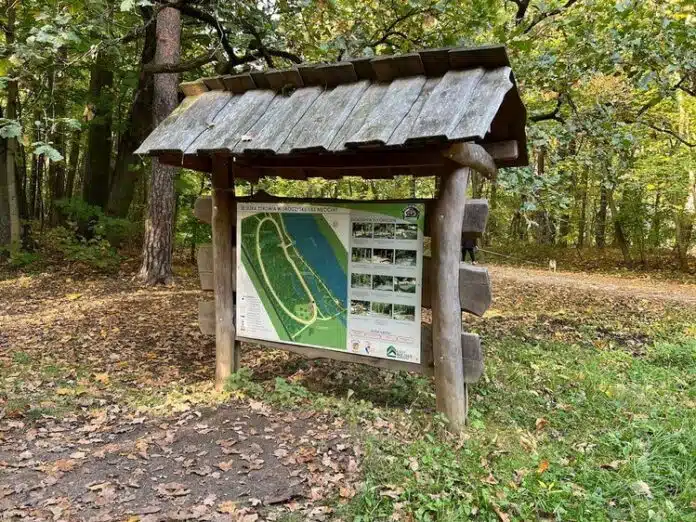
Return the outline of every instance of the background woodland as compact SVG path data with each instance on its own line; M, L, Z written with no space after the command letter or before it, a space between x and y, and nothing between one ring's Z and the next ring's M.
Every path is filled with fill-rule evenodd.
M159 167L132 154L138 145L177 102L177 82L217 74L286 66L303 62L329 62L348 57L400 53L431 47L506 44L527 111L531 166L501 171L497 180L473 179L471 196L489 198L492 212L485 247L524 258L561 257L568 251L582 259L598 258L601 250L614 252L625 267L693 269L696 175L696 9L690 0L262 0L257 2L198 0L159 1L155 0L0 0L0 245L14 243L3 256L16 266L29 265L45 254L104 267L118 266L120 253L153 241L158 229L148 202L172 201L173 219L159 225L179 253L193 253L196 243L208 240L209 232L191 216L194 199L209 191L209 179L194 172ZM260 188L276 195L357 198L433 197L434 178L398 178L393 181L346 179L340 181L263 179L255 188L243 183L237 188L240 195Z

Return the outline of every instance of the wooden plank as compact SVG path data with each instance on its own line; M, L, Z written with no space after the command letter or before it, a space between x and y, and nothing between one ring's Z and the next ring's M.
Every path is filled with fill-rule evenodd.
M202 244L198 246L197 257L197 264L201 286L201 290L214 291L214 268L212 244ZM232 275L232 290L236 292L236 247L232 247L231 267Z
M202 244L197 247L197 265L201 287L202 290L209 291L214 290L213 273L213 249L212 244Z
M476 89L465 108L464 112L459 117L458 123L453 127L450 135L452 139L464 139L483 138L489 130L492 122L502 103L506 93L513 87L510 77L511 67L502 67L497 69L486 71Z
M440 77L445 75L450 68L449 57L449 48L441 48L437 49L430 49L422 50L418 52L421 58L426 76L431 77Z
M344 61L332 64L319 65L315 67L315 72L319 77L321 84L329 88L339 85L352 83L358 81L358 77L352 63Z
M242 94L249 90L255 89L256 85L251 75L247 73L242 74L222 76L222 80L226 90L233 92L235 94Z
M425 83L418 97L407 114L398 126L390 138L388 144L391 145L403 145L412 133L412 127L417 120L422 110L425 103L433 91L440 82L442 78L428 78Z
M459 307L461 311L468 312L480 317L489 309L492 302L492 286L487 268L475 266L464 263L459 263L458 276ZM432 308L432 302L434 271L434 266L431 258L426 256L424 260L422 279L422 292L421 307L426 308Z
M283 144L280 148L279 153L294 153L312 151L324 151L328 149L332 141L369 85L369 81L363 81L344 85L340 85L331 90L324 91L304 114L301 120L296 124Z
M266 75L270 88L274 90L279 91L289 87L299 88L304 86L301 74L297 68L290 68L292 69L272 70L266 71Z
M361 128L374 108L378 105L388 90L388 85L371 84L366 90L336 135L330 146L330 150L335 151L344 151L346 141Z
M504 166L505 162L516 161L520 156L519 143L515 140L507 140L505 141L488 143L484 143L483 146L486 151L495 161L497 166Z
M232 268L235 214L236 213L235 196L233 191L234 185L230 163L227 157L216 155L213 159L213 208L212 223L215 306L216 366L215 383L217 389L222 389L228 377L236 371L235 342L233 273Z
M323 91L321 87L306 87L295 91L292 95L288 96L279 95L275 97L264 114L246 134L248 139L241 139L234 148L234 152L239 153L253 152L276 153L300 119Z
M442 78L424 104L418 118L413 125L407 143L419 140L436 138L443 139L450 139L451 129L457 125L465 111L484 73L482 68L461 71L449 71Z
M379 102L370 112L360 129L346 140L345 146L354 148L368 146L385 145L403 119L408 113L421 92L426 80L425 76L415 76L407 78L399 78L390 83L386 92Z
M320 65L318 64L303 63L296 66L302 78L303 84L306 86L319 86L323 85L323 80L320 74L315 69Z
M182 93L186 96L195 96L207 92L208 88L203 81L199 80L188 82L183 82L179 84L179 88Z
M261 156L237 157L238 164L260 169L303 168L308 169L316 168L329 169L378 169L398 167L432 167L451 166L453 162L443 157L441 147L433 148L420 147L406 150L373 150L348 151L343 154L309 154L285 156ZM333 138L335 143L337 138Z
M449 51L450 68L455 70L460 69L466 69L476 67L492 68L510 65L507 55L505 47L501 45L489 45L472 48L454 48Z
M488 200L484 199L472 199L467 201L465 209L462 227L462 238L477 238L482 236L485 231L489 214L489 209Z
M432 230L431 246L432 254L432 290L431 294L435 385L437 409L447 417L452 431L460 431L464 428L468 411L467 396L467 386L464 380L461 339L461 314L458 288L452 284L452 276L458 272L461 253L460 248L461 230L470 168L461 167L442 177L439 198L436 204L435 216L431 222Z
M397 78L401 78L422 75L425 73L424 66L418 53L407 54L379 57L372 59L371 63L377 82L391 82Z
M217 115L233 98L233 94L222 91L211 91L200 95L186 98L148 137L137 150L135 154L143 154L161 152L172 152L182 154L198 137L201 133L205 132L211 122Z
M210 153L224 151L231 152L263 115L276 95L274 91L267 89L263 90L252 90L240 95L236 95L233 99L217 116L208 130L192 143L187 152L192 153Z
M492 301L492 287L489 274L487 268L469 265L464 263L460 263L459 272L459 282L458 286L460 307L463 311L468 312L480 317L490 308Z
M209 90L225 90L225 85L223 82L223 76L215 76L211 77L201 78L201 81L203 81Z
M484 371L484 359L479 336L472 333L462 332L461 337L463 376L464 382L470 384L478 382Z
M202 334L207 335L215 335L216 322L215 319L215 303L214 299L209 301L200 301L199 303L198 318L199 328Z
M194 203L193 214L198 220L208 224L212 223L212 196L200 196Z
M269 80L266 75L265 71L251 71L250 73L258 89L269 89L271 88Z
M358 79L362 80L364 79L373 81L376 80L375 72L372 66L371 62L373 58L371 57L360 57L356 58L346 58L343 60L350 62L353 66L357 75Z

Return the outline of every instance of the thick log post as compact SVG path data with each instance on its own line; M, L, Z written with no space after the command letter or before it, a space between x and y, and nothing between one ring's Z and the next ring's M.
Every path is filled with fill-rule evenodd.
M212 232L213 242L213 267L215 302L216 373L215 382L217 389L222 389L227 378L236 370L235 341L234 308L232 261L234 236L235 206L234 183L231 164L226 156L214 155L212 169L213 193Z
M432 314L434 367L437 409L446 415L453 431L460 431L465 425L468 407L467 388L464 379L461 338L462 330L462 322L458 284L452 284L459 271L461 234L467 187L470 170L468 167L459 167L441 178L439 197L436 204L432 224L432 273L433 281L431 298Z

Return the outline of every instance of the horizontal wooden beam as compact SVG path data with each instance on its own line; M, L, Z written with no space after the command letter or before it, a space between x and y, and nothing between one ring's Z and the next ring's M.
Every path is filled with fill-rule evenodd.
M425 148L423 149L365 151L342 153L323 153L300 155L251 156L251 155L238 156L236 160L239 164L259 169L275 169L273 170L300 168L307 170L348 169L374 169L403 167L442 166L446 164L446 159L442 156L440 148Z
M164 152L159 154L156 154L159 159L160 163L172 166L185 168L196 171L209 173L212 172L212 160L210 157L199 155L181 155L180 153L172 152Z
M489 213L488 201L484 199L467 199L462 227L462 237L481 237L485 231ZM325 204L353 202L359 203L365 200L318 198L298 198L276 197L261 190L252 196L240 197L236 201L270 202L285 201L296 203L304 202L315 204ZM210 224L212 213L212 201L210 196L201 196L195 201L193 213L200 221ZM406 199L390 200L375 200L381 203L409 203L426 205L425 236L429 236L429 216L432 212L434 200L430 199Z
M419 176L440 175L451 166L452 161L459 163L463 156L459 152L463 146L471 146L481 148L475 158L486 157L481 154L486 153L495 162L503 163L516 160L519 156L518 142L512 140L478 145L467 143L456 144L444 149L440 147L429 147L414 149L393 149L339 153L322 153L298 155L274 155L270 156L252 155L235 156L235 177L241 179L257 179L261 176L275 175L297 179L303 179L307 177L322 177L330 179L349 175L362 176L366 178L381 178L396 175L415 175ZM184 154L174 151L157 151L152 154L158 156L160 163L208 173L212 171L212 156L197 154ZM495 164L478 162L470 166L475 169L484 168L490 170ZM380 171L369 174L363 171L371 169ZM339 173L331 171L346 171ZM470 157L467 161L474 161Z
M515 140L506 140L508 141L494 142L481 145L489 155L498 163L513 161L519 159L519 143Z
M497 174L497 168L494 160L482 146L472 143L458 143L450 147L444 154L449 159L463 166L469 167L482 174L493 179Z

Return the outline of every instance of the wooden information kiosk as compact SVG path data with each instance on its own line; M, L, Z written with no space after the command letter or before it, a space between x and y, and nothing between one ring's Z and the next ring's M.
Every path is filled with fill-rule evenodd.
M239 365L239 342L250 342L311 357L321 357L434 375L438 410L446 415L453 430L463 429L467 414L467 385L477 381L483 372L483 358L479 336L462 331L462 311L482 316L491 303L491 285L486 269L460 263L462 235L480 235L484 231L488 213L487 201L465 199L471 170L493 178L499 167L527 166L525 114L504 47L494 46L470 49L435 49L404 55L354 59L332 64L300 65L294 68L208 78L180 85L186 99L146 140L136 152L157 157L161 162L212 174L213 195L196 201L197 218L212 224L213 244L199 247L198 262L202 288L214 291L215 301L201 303L199 313L201 330L216 336L216 382L219 387ZM432 310L432 324L422 324L418 363L285 342L237 338L235 326L235 275L237 271L236 207L241 202L289 202L263 193L246 199L235 197L235 180L255 181L267 175L292 179L357 177L384 179L402 175L439 177L436 199L400 202L425 206L424 234L430 237L431 256L422 259L421 306ZM297 204L345 204L345 200L297 200Z

